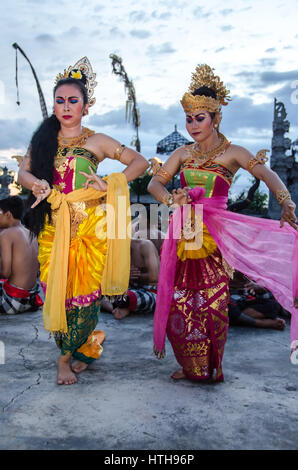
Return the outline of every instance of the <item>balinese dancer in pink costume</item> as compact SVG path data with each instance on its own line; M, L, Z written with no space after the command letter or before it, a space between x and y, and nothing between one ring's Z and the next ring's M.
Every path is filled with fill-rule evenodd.
M199 65L193 75L189 91L183 95L181 103L186 114L186 128L195 143L176 149L161 168L156 172L147 189L159 201L169 206L176 205L162 250L156 309L154 317L154 347L157 357L163 357L165 350L165 336L167 335L181 368L172 374L173 379L181 379L223 381L222 361L228 328L229 279L235 268L272 292L276 299L284 308L292 313L291 330L292 354L296 354L294 350L298 334L298 236L295 206L287 189L276 173L264 165L267 159L265 150L259 151L256 157L243 147L231 144L219 131L221 116L221 105L226 105L230 93L208 65ZM227 211L228 192L234 176L239 168L243 168L265 183L276 197L281 207L281 221L256 218ZM166 190L165 185L180 171L181 188L170 193ZM191 227L201 226L202 242L199 242L196 232Z

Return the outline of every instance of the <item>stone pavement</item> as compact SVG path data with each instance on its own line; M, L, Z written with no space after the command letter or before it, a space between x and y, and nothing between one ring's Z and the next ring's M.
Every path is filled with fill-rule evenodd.
M49 449L66 450L102 449L107 450L232 450L273 449L298 450L298 367L291 364L289 358L289 321L285 331L266 330L230 327L223 364L225 383L209 385L186 381L174 382L169 375L177 368L174 356L168 344L166 358L159 362L152 354L152 315L132 316L117 322L109 313L102 313L97 327L105 331L104 353L100 359L79 376L77 385L59 387L56 383L56 363L58 356L58 348L43 327L41 311L17 316L0 316L0 346L5 346L5 363L0 365L0 449L45 450Z

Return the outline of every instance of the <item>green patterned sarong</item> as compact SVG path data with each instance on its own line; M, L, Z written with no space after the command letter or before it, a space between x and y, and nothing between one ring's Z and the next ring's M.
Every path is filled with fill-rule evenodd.
M74 358L86 363L89 364L98 358L101 354L103 350L99 342L96 338L96 334L100 331L93 332L99 320L100 308L100 301L98 300L85 307L74 307L66 310L67 318L68 332L65 336L58 333L54 335L56 343L61 352L62 355L71 354Z

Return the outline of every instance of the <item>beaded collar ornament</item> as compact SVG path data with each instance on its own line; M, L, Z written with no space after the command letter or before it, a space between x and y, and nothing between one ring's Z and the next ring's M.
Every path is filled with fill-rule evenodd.
M74 64L74 66L69 66L68 69L65 69L63 74L59 73L56 77L55 86L59 80L67 78L74 78L82 81L86 87L88 96L88 100L89 106L92 106L96 100L93 96L94 92L94 88L96 87L97 83L95 80L97 74L93 72L90 62L86 56L85 56Z
M61 149L72 147L80 147L84 145L90 135L94 134L94 131L91 130L83 126L82 131L78 136L72 137L65 137L58 133L58 148Z
M219 133L218 136L220 140L219 144L215 147L211 149L208 151L204 151L200 150L198 142L192 145L188 147L191 147L188 149L190 153L192 158L193 158L202 166L206 164L208 162L213 160L224 153L230 145L230 143L223 134Z
M201 109L207 110L209 112L220 112L221 106L222 105L226 106L230 100L229 94L230 92L224 85L218 76L215 75L212 68L206 64L199 64L192 76L191 84L190 84L188 92L185 93L182 98L181 103L184 109L185 113L193 113ZM215 99L211 97L191 94L203 85L215 91L217 98Z

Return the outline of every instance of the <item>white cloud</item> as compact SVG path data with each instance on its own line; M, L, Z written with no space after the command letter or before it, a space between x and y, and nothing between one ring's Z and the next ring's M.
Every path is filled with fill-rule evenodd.
M175 52L175 49L170 42L165 42L165 43L157 45L158 46L153 45L149 46L148 50L147 51L148 55L155 56L157 56L165 54L171 54Z
M0 100L0 148L4 152L12 148L25 149L41 118L41 114L35 83L29 66L23 57L19 55L19 80L21 107L16 106L15 71L15 52L10 45L16 41L29 57L38 75L50 112L52 105L52 88L56 75L85 54L89 57L97 75L96 103L87 122L129 144L134 132L131 126L125 123L124 107L126 98L121 81L112 75L109 54L114 52L121 56L128 75L134 82L141 115L141 142L146 156L155 153L156 142L171 132L177 123L179 131L185 134L184 117L179 101L189 84L192 72L198 63L210 63L231 90L233 100L223 112L222 128L231 139L253 151L261 144L268 147L272 126L274 97L285 102L291 126L291 139L297 138L297 107L290 101L292 81L298 79L297 61L295 51L298 45L297 22L292 12L296 10L296 0L288 0L284 5L277 0L252 1L232 0L225 6L221 0L210 0L206 6L197 6L184 0L177 0L173 9L173 0L154 0L138 3L134 0L88 0L53 0L49 2L12 0L2 3L2 22L0 45L3 68L1 72L5 93L5 100Z
M220 25L220 29L225 32L225 31L229 31L235 28L231 25L222 25L221 27Z
M130 33L131 35L140 39L144 39L149 37L151 36L151 32L150 31L142 30L131 30Z

